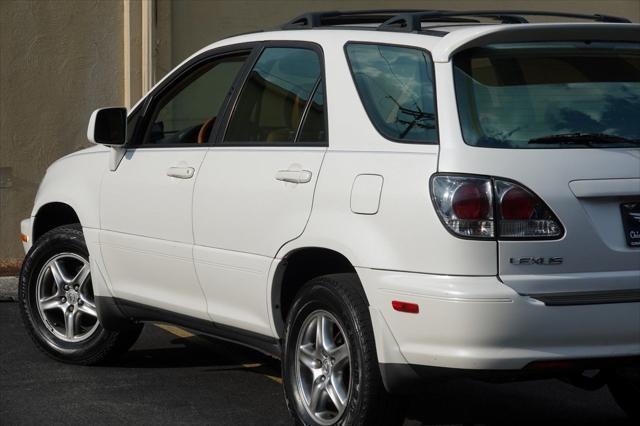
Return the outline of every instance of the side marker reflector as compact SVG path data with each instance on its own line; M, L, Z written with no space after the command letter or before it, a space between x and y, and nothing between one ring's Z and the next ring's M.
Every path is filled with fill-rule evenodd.
M401 312L416 314L419 313L419 305L414 303L399 301L394 300L393 302L392 300L392 306L394 310Z
M20 236L20 240L25 243L29 241L29 239L28 235L22 234L21 232Z

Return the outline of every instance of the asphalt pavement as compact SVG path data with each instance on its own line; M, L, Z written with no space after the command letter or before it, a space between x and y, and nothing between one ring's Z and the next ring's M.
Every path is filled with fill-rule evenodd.
M278 362L253 350L201 336L173 326L148 324L138 342L122 359L111 365L95 367L82 367L63 364L50 359L37 350L23 329L16 302L0 302L0 424L155 424L276 425L292 425L284 403ZM405 425L429 425L546 424L630 425L605 388L592 392L584 391L558 381L545 381L505 384L491 384L468 381L457 381L435 387L426 394L406 399L407 408Z

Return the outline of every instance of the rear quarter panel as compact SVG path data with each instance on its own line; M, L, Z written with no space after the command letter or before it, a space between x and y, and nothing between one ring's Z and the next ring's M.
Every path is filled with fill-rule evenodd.
M452 236L447 232L437 216L429 195L429 178L437 169L437 146L431 146L431 152L415 153L391 152L379 153L329 151L325 157L315 194L313 211L304 233L301 237L287 245L283 252L306 246L324 247L333 249L343 254L357 267L430 273L435 274L478 275L496 275L496 242L462 240ZM358 174L375 174L384 178L379 208L377 214L358 214L351 211L351 195L353 182Z

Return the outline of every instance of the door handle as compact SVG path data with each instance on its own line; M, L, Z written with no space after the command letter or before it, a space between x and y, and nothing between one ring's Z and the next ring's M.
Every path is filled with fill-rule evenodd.
M167 176L182 179L189 179L193 177L195 173L195 168L191 167L177 166L173 166L175 167L170 167L167 171Z
M279 170L275 175L275 179L281 181L290 183L294 183L298 184L310 182L312 176L312 172L307 170Z

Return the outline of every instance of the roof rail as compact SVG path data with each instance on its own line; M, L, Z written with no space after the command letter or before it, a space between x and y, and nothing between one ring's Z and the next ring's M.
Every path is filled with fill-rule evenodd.
M516 10L512 11L502 10L480 10L476 11L427 11L415 13L402 13L390 19L379 26L378 30L391 30L411 32L419 32L422 28L422 22L429 21L439 21L454 17L459 17L463 16L492 18L506 24L523 23L530 22L523 16L539 16L558 17L591 20L599 22L622 23L630 23L631 21L625 18L599 14L591 15L571 13L536 11L522 11Z
M390 19L400 14L411 13L419 13L425 11L418 9L376 9L374 10L340 11L329 11L311 12L300 15L281 26L282 29L300 29L315 28L338 25L352 25L377 23L381 24Z
M627 18L598 14L591 15L559 12L508 10L486 10L464 11L432 10L402 9L377 9L375 10L339 11L312 12L301 15L282 25L281 29L305 29L347 25L370 24L379 24L377 30L412 32L422 32L422 23L430 21L461 22L479 22L476 18L490 18L505 24L529 23L525 16L541 16L589 20L599 22L622 23L631 23Z

